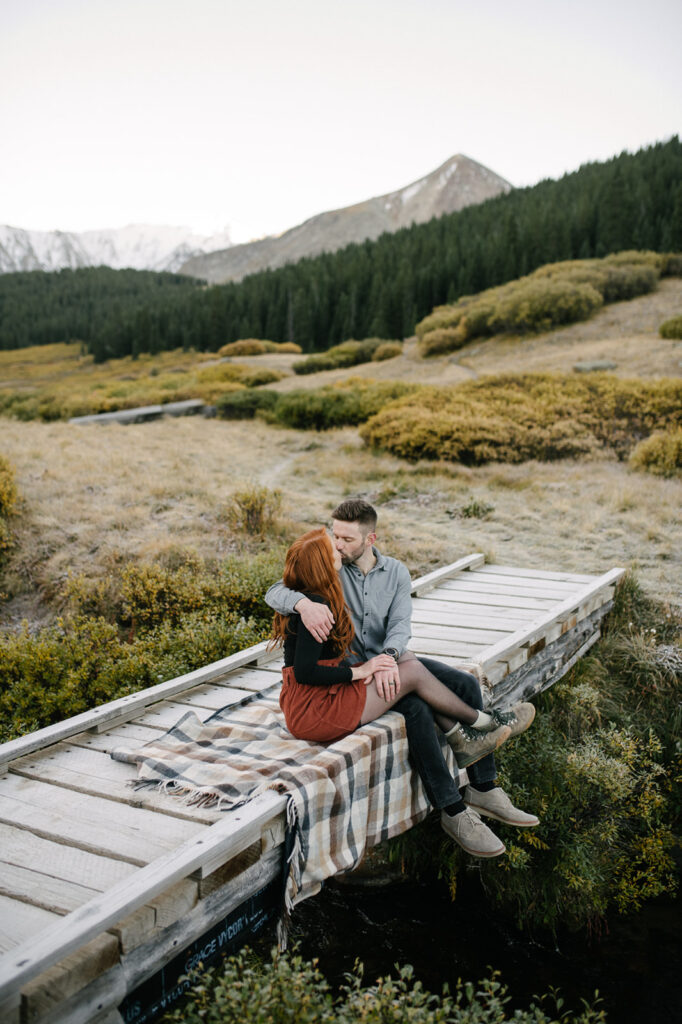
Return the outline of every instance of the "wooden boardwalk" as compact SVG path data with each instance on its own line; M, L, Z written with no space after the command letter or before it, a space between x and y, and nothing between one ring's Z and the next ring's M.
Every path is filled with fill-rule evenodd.
M191 708L203 721L220 708L243 703L257 693L273 693L280 684L280 658L259 644L214 664L0 746L0 1020L5 1024L116 1024L148 1021L178 996L176 980L191 964L231 949L272 920L280 885L286 797L271 791L236 811L222 812L188 805L159 793L131 789L136 768L109 757L115 746L138 747L166 730ZM530 696L556 681L599 638L600 621L611 606L614 586L624 570L594 576L483 564L483 555L472 555L414 582L411 650L456 665L474 664L485 674L487 703L496 706Z

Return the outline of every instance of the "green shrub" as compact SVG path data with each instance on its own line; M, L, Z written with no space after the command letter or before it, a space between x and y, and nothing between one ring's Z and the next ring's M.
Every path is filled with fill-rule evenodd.
M295 365L293 369L296 374L303 375L322 371L349 367L371 361L376 351L386 343L382 338L369 338L362 341L351 339L329 349L323 353L313 355Z
M402 354L403 348L401 342L393 341L380 344L375 350L372 356L372 360L377 362L392 359Z
M129 643L121 642L117 626L104 620L80 617L34 634L25 631L0 637L0 742L54 723L98 705L196 669L264 639L269 631L254 619L245 619L232 611L201 611L184 617L181 623L165 622Z
M273 343L275 347L274 351L281 354L302 354L302 347L294 342L283 342L281 343Z
M341 386L287 392L280 395L279 400L273 411L274 418L281 424L298 429L308 429L323 430L346 425L356 425L366 420L385 405L398 397L412 392L416 386L397 382L373 383L369 382L347 381Z
M646 597L630 576L619 585L605 637L559 682L533 699L538 712L531 730L496 751L500 782L516 804L539 815L540 825L525 831L495 824L507 848L506 857L480 864L481 876L487 894L525 929L556 932L561 924L583 930L598 929L611 914L636 912L650 898L677 891L674 827L679 818L678 762L682 733L682 619ZM454 897L459 872L465 869L467 856L444 840L436 819L388 844L389 855L412 873L432 871L434 862L448 880Z
M427 356L436 355L457 349L475 338L504 333L520 334L542 331L588 318L604 303L625 300L654 290L663 271L676 266L674 254L668 258L652 252L623 252L602 259L574 260L545 265L526 277L487 290L473 296L464 296L451 306L438 306L415 327L420 343L420 355Z
M18 495L16 486L14 469L9 461L0 454L0 569L6 556L12 545L12 534L9 519L15 512L16 504ZM0 588L0 601L4 597Z
M165 1024L328 1024L503 1024L513 1021L522 1024L558 1024L547 997L543 996L527 1010L509 1010L510 997L495 972L476 984L459 981L453 994L445 987L440 995L432 994L417 981L410 965L398 966L396 977L380 977L371 985L364 984L364 967L358 962L338 996L334 996L316 961L305 961L297 954L280 954L273 950L269 961L260 961L247 949L228 959L220 966L189 977L195 983L182 1004L163 1018ZM552 1002L562 1024L597 1024L605 1019L604 1013L588 1006L577 1016L561 1011L561 1002L554 993Z
M16 486L14 469L8 459L0 454L0 519L8 517L14 513L18 495Z
M659 333L662 338L671 339L682 339L682 315L681 315L670 318L663 322L659 328Z
M249 419L254 417L259 410L273 410L277 404L279 397L278 393L270 390L256 390L251 389L236 391L221 396L216 403L217 415L224 419Z
M287 374L281 371L265 367L262 367L244 374L242 382L246 388L254 388L273 383L284 378Z
M224 345L218 350L217 355L224 357L241 356L260 355L273 350L273 343L264 341L257 339L241 339Z
M456 326L438 328L428 331L423 337L419 349L420 354L425 357L445 354L461 348L467 341L467 334L465 326L460 323Z
M280 490L272 490L265 486L253 484L235 492L226 508L226 517L233 530L245 533L255 537L263 537L274 528L277 515L281 508L282 496Z
M624 459L634 444L654 431L682 427L682 381L675 379L629 380L598 373L591 375L530 374L490 376L449 388L424 388L387 404L361 427L360 434L368 445L411 460L423 458L440 459L474 465L495 461L520 463L529 459L552 460L610 450Z
M641 441L632 451L629 458L630 465L634 468L646 470L654 474L666 477L672 477L682 472L682 428L674 431L655 433Z

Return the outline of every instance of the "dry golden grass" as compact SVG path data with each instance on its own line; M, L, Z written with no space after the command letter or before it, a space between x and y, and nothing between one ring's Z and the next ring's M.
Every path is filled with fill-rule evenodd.
M682 481L647 476L613 460L487 466L471 470L435 462L409 465L394 457L369 453L353 428L314 433L271 427L259 421L221 421L190 418L126 426L86 427L0 419L0 450L15 466L22 503L14 524L17 544L9 564L5 587L16 595L0 613L0 622L15 623L23 614L35 623L59 608L58 594L71 571L96 578L134 558L172 563L180 551L191 550L205 558L222 558L245 542L231 531L224 511L233 492L251 482L282 490L283 522L288 538L310 525L323 522L341 497L361 492L380 510L380 544L406 561L414 575L478 549L504 564L600 573L613 565L635 566L644 586L653 595L681 604L680 589ZM570 370L576 361L614 357L619 375L679 375L682 345L658 338L658 324L682 308L682 280L662 280L658 292L603 309L590 321L521 342L497 339L457 353L467 367L442 359L419 360L408 343L405 354L386 362L282 380L275 389L312 387L351 375L450 384L478 373L511 370ZM73 346L53 346L21 353L0 353L0 378L9 379L10 367L23 359L22 378L52 380L67 356L76 365L81 357ZM166 353L151 365L147 356L128 367L132 374L196 366L197 356ZM456 513L472 501L495 506L486 519L464 518ZM253 359L254 365L291 366L297 355L264 355Z
M70 572L96 579L131 560L157 560L171 565L183 550L218 559L240 548L244 539L231 532L225 512L231 495L249 481L282 491L285 540L326 519L340 498L360 493L376 504L380 513L379 543L386 551L404 559L414 575L477 550L503 564L599 573L615 565L634 566L647 591L679 604L679 583L682 546L682 481L644 476L615 461L487 466L471 470L435 463L408 465L393 457L370 454L351 428L315 434L271 427L258 421L230 422L189 418L162 420L136 426L77 426L1 420L2 451L14 464L22 500L15 526L17 545L9 564L5 589L16 595L1 612L3 625L14 625L24 616L36 623L50 618L59 607L59 594ZM474 500L494 507L486 519L464 518L457 512Z

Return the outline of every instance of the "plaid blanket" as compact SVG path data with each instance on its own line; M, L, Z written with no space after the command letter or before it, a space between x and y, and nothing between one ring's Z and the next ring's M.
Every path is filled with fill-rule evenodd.
M408 829L425 817L431 808L420 780L409 764L404 718L397 712L389 712L345 738L326 746L295 739L287 731L276 694L257 695L244 705L222 709L203 724L191 711L163 736L134 751L116 750L111 756L138 764L138 786L157 786L193 802L215 803L222 809L232 809L270 788L289 793L289 819L296 837L287 886L287 907L317 892L325 878L356 868L368 848ZM448 746L445 757L453 759Z

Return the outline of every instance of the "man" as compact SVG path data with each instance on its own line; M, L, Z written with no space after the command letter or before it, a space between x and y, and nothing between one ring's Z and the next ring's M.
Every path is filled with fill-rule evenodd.
M342 502L332 513L333 542L342 559L341 577L345 599L355 627L352 655L358 663L382 652L394 657L394 668L374 674L373 684L382 699L391 700L400 689L400 665L416 658L407 648L411 631L411 581L407 568L397 560L382 555L375 545L377 514L371 505L359 498ZM441 812L442 827L463 849L475 856L490 857L504 853L506 848L481 819L482 814L519 827L537 826L539 819L514 807L506 793L495 785L496 771L493 753L480 754L495 748L496 743L465 729L455 736L448 736L460 766L467 765L469 783L461 794L448 768L434 724L438 717L416 693L410 693L393 706L404 715L410 755L432 805ZM531 704L519 704L511 716L484 713L480 687L474 676L429 658L419 658L420 663L471 708L478 710L477 728L492 728L496 725L510 724L512 737L529 726L535 713ZM280 614L298 613L307 629L322 643L334 622L329 608L285 587L281 581L268 589L265 601Z

